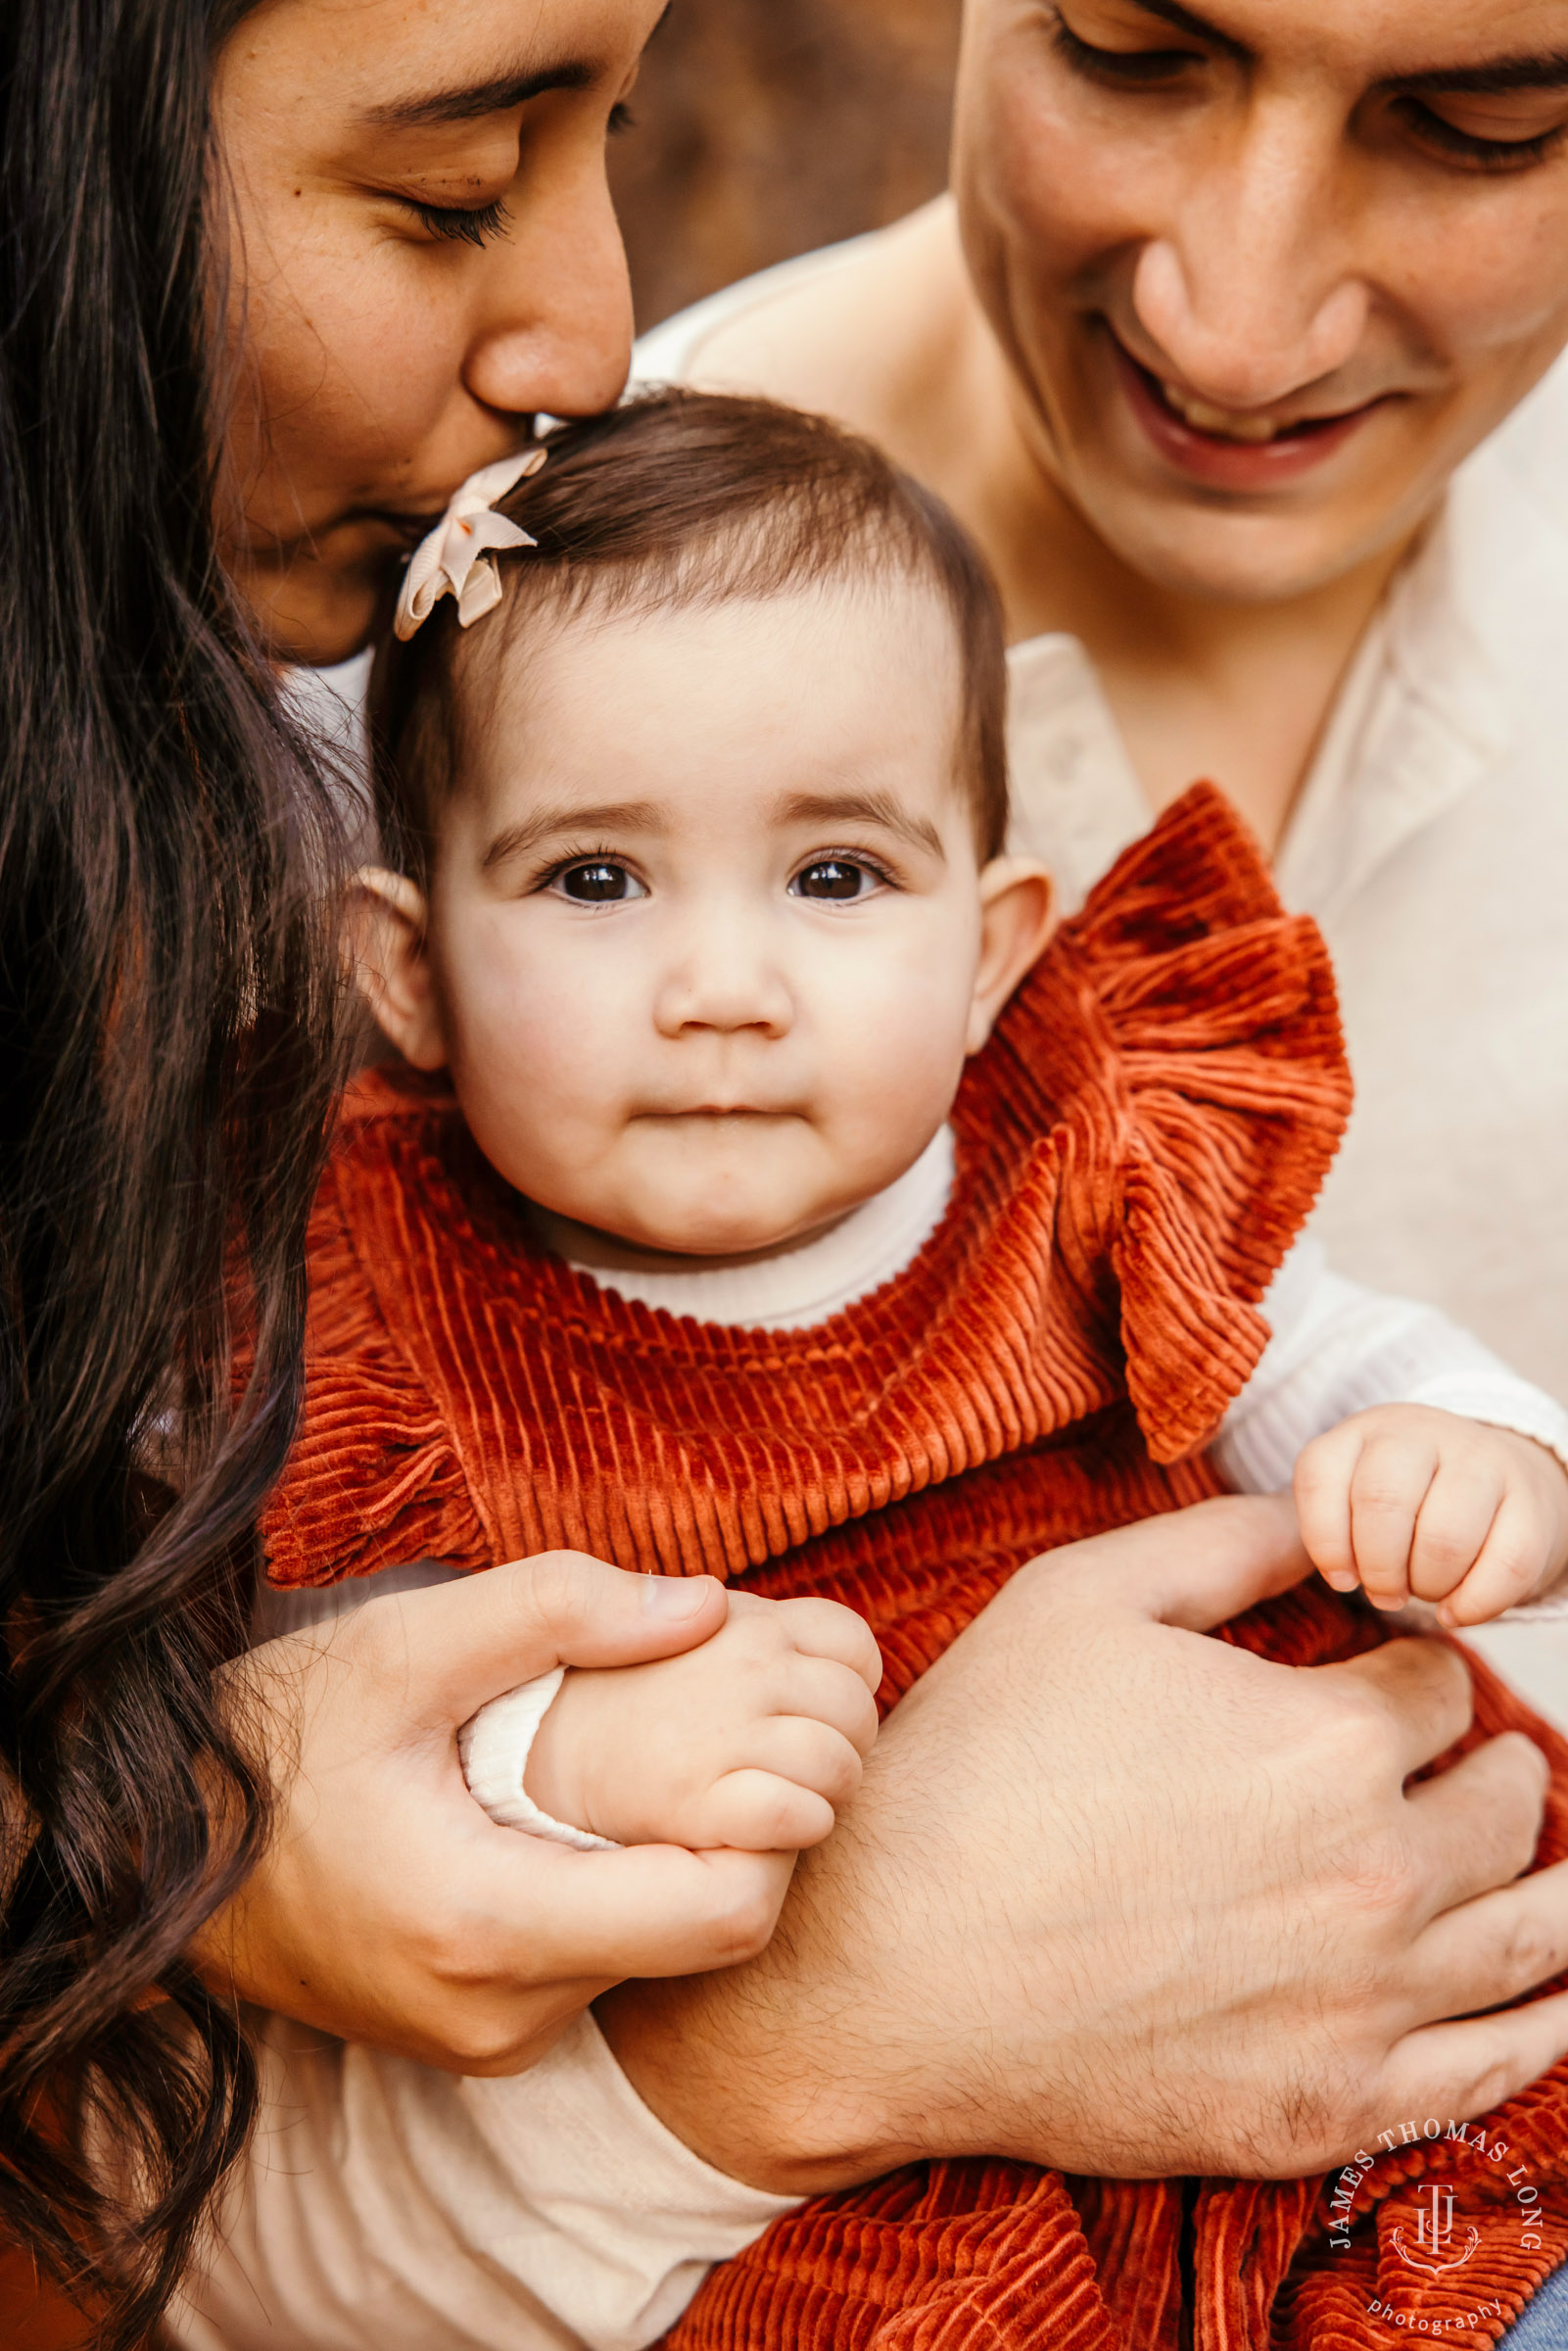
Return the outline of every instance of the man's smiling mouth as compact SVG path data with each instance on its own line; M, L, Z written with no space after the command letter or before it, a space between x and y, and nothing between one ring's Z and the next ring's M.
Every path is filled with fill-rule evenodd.
M1343 429L1366 416L1389 396L1381 394L1368 401L1322 414L1288 416L1264 409L1250 411L1222 408L1203 400L1154 372L1135 358L1113 331L1112 338L1119 358L1135 373L1150 399L1162 405L1176 423L1213 440L1255 448L1266 447L1280 442L1300 444Z

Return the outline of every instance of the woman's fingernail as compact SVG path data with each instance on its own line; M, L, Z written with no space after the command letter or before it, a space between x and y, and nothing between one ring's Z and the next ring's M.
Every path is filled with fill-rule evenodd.
M1355 1590L1359 1580L1354 1571L1340 1570L1330 1571L1324 1570L1324 1579L1333 1591L1347 1593Z
M665 1577L649 1574L642 1579L644 1605L650 1611L667 1619L684 1620L694 1616L708 1605L713 1579L705 1575L696 1577Z

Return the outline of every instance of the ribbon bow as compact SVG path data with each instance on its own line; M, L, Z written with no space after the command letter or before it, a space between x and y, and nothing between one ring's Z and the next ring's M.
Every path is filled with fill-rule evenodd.
M394 627L400 641L411 638L442 598L450 594L457 600L459 625L468 628L499 601L502 590L495 555L498 550L534 546L537 542L514 522L492 511L494 503L546 463L546 450L537 446L477 470L454 492L442 518L414 550L401 588Z

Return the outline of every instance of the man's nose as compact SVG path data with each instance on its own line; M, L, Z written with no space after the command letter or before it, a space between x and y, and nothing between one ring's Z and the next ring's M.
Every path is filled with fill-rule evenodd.
M602 149L586 143L574 166L554 186L530 185L507 237L497 242L480 293L462 371L466 388L475 401L507 414L591 415L612 407L623 389L630 363L633 312L627 262L604 172Z
M1342 219L1341 126L1312 106L1283 98L1271 105L1259 99L1239 121L1227 150L1208 154L1183 190L1166 232L1146 243L1136 264L1132 293L1135 314L1181 388L1221 408L1251 411L1283 402L1346 364L1359 348L1371 299Z

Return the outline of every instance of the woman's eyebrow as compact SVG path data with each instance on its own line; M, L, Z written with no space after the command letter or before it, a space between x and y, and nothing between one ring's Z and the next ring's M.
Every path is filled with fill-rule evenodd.
M502 73L485 81L383 102L363 110L360 120L369 128L413 128L462 123L519 108L540 95L552 90L578 90L593 86L601 70L585 60L567 60L555 65Z

